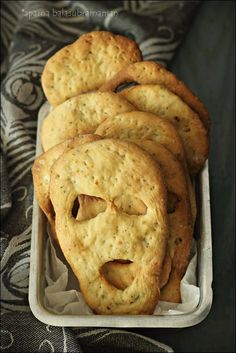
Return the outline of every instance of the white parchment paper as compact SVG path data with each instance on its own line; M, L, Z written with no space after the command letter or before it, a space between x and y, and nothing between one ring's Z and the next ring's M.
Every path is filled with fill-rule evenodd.
M62 256L58 255L58 249L56 250L49 236L45 250L45 276L47 284L45 288L45 295L44 302L45 306L48 310L57 314L89 315L93 315L91 309L87 306L79 289L79 284L65 260L63 261ZM179 304L160 301L159 302L154 312L154 315L166 314L164 315L182 314L193 311L198 305L200 297L200 291L196 284L197 249L194 241L192 249L192 257L184 277L181 282L181 288L182 304Z

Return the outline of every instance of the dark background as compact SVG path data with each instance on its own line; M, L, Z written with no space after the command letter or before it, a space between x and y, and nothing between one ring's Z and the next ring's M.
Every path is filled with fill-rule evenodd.
M181 329L150 329L132 330L168 344L177 352L235 352L235 211L235 93L235 3L231 1L206 1L201 4L196 16L183 44L176 55L170 68L202 99L210 112L212 123L210 161L210 175L212 222L213 258L213 304L209 315L203 322L193 327Z

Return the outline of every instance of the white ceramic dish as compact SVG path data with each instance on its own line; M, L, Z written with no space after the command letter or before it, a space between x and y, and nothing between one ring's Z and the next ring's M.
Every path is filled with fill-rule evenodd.
M198 217L196 230L196 234L198 250L198 264L197 269L198 285L200 289L200 301L196 309L192 312L180 315L124 315L120 316L92 315L57 315L45 309L43 302L45 284L44 269L44 252L46 241L46 219L39 207L36 199L34 196L31 248L30 277L29 286L29 300L31 309L36 318L47 324L57 326L71 326L80 327L84 326L103 327L153 327L160 328L169 327L176 328L193 326L204 320L210 310L212 302L212 254L211 231L210 196L209 185L208 162L199 175L197 186ZM42 119L45 111L49 107L43 106L39 115L38 134L36 152L37 156L42 153L39 134Z

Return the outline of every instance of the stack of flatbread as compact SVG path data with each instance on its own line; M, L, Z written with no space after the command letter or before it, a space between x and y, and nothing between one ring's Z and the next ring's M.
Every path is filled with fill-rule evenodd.
M96 314L152 314L159 300L181 303L180 283L188 266L197 210L194 189L192 183L193 178L202 168L208 156L210 120L206 108L187 86L158 63L142 61L140 50L135 42L125 37L102 31L85 34L72 44L58 51L46 64L42 76L42 86L51 108L42 125L41 138L44 153L36 158L32 169L35 190L39 204L50 224L55 243L59 246L80 284L80 288L86 302ZM128 87L124 88L124 83L133 83Z

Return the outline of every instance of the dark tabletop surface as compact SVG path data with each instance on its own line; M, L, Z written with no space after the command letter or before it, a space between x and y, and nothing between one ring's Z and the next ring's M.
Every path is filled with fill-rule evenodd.
M200 7L193 24L182 46L176 56L171 68L203 101L209 110L212 121L210 163L210 175L212 222L213 257L213 304L209 315L204 321L196 326L182 329L142 329L134 331L166 343L178 352L235 352L235 230L234 226L235 176L235 155L234 151L235 135L235 35L235 5L233 1L206 1Z

